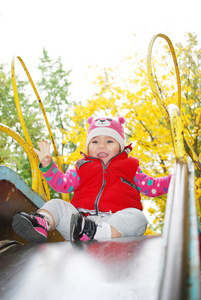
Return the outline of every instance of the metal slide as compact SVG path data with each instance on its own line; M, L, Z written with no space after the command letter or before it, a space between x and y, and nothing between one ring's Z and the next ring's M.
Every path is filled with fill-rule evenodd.
M192 164L188 165L177 164L168 195L167 208L165 220L165 228L163 236L147 236L98 241L94 240L87 242L63 242L54 240L55 236L51 237L55 242L37 245L19 243L19 236L10 241L8 235L0 242L0 299L5 300L35 299L80 299L123 299L152 300L159 299L163 300L167 299L176 300L185 299L200 300L200 279L199 275L200 267L197 222L194 197L192 190L194 177Z
M49 243L37 245L32 245L27 243L14 234L11 227L11 221L14 214L19 211L32 211L42 206L48 197L43 187L42 179L35 175L36 158L31 146L10 130L1 124L0 129L13 137L25 150L30 160L33 178L35 182L31 190L15 172L5 167L0 167L0 295L0 300L43 299L94 299L159 300L200 300L200 268L198 222L195 202L194 181L194 166L200 170L200 161L185 140L180 113L180 105L171 105L166 108L160 103L166 118L170 124L172 137L176 160L175 171L173 175L168 193L165 217L164 231L162 236L151 236L133 237L99 241L94 240L86 242L65 242L56 230L50 238ZM164 38L170 42L165 35L157 35L151 40L148 58L148 74L152 74L151 69L151 51L154 41L158 36ZM157 90L154 95L157 99ZM153 81L151 85L153 91Z
M24 211L29 212L33 212L44 205L45 201L32 189L26 184L18 174L9 168L5 166L0 166L0 242L3 246L7 245L5 241L16 240L21 243L25 244L28 242L22 238L15 233L12 228L12 220L14 215L19 212ZM48 236L48 242L64 241L60 234L55 230Z
M180 76L174 48L169 38L163 34L157 34L152 39L149 46L147 60L147 71L152 92L163 115L170 126L172 139L176 161L175 173L171 181L170 187L168 192L166 208L161 260L160 281L158 295L158 299L164 300L197 299L201 299L200 284L200 260L199 237L199 227L195 199L194 166L201 172L201 163L188 141L188 133L185 129L182 122L181 107L181 89ZM154 43L157 38L164 38L168 44L173 59L177 81L178 93L178 101L177 105L171 104L165 107L155 83L152 69L151 60L152 50Z

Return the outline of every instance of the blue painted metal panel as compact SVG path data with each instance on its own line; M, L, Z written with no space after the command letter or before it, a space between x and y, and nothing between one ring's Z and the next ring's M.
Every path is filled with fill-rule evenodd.
M15 240L19 241L23 243L29 243L13 231L12 226L12 219L15 214L19 212L23 211L28 213L37 211L37 209L42 207L45 202L40 196L27 185L17 173L5 166L0 166L0 240ZM54 230L49 233L48 238L48 242L64 241L64 239L58 232L57 230Z
M43 206L45 202L41 197L28 186L18 174L11 169L5 166L0 166L0 180L6 180L10 182L15 185L15 187L19 190L39 208Z
M189 195L188 200L189 227L189 236L188 241L189 239L188 251L189 263L188 286L188 299L191 300L199 300L201 296L200 291L200 268L199 245L199 228L195 202L195 195L194 188L195 184L194 177L194 168L193 163L189 161L189 179L188 183L189 187L188 191Z

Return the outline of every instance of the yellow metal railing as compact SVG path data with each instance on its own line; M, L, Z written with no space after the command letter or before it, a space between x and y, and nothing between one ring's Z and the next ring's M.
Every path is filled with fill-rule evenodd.
M172 177L168 193L163 234L162 250L161 255L161 267L158 298L160 300L182 300L186 299L191 300L200 300L200 280L199 276L200 268L198 234L198 223L195 200L194 171L187 159L187 153L188 153L197 169L201 170L201 164L197 156L185 138L185 131L183 125L181 113L181 88L179 71L175 54L174 49L170 40L165 34L158 34L153 37L149 45L147 61L147 71L151 88L154 96L159 106L162 113L171 127L170 128L176 161L175 171ZM153 44L157 37L163 38L167 41L171 51L174 63L177 78L178 94L178 105L170 104L166 108L160 96L157 88L155 84L151 64L151 57Z
M60 170L62 170L62 168L58 153L56 146L48 119L41 99L34 83L32 79L24 62L21 57L17 56L17 58L21 64L26 74L34 92L36 96L43 114L49 134L53 147L56 159L56 162ZM15 56L12 61L11 69L12 81L13 88L15 101L17 110L24 134L26 139L29 146L33 149L33 145L29 136L24 120L22 113L18 94L16 81L15 74ZM69 197L68 194L62 194L63 201L64 200L65 200L69 201ZM47 194L48 186L46 182L46 181L42 181Z
M150 85L154 96L161 111L164 116L169 123L169 116L166 108L162 101L157 87L156 86L153 73L151 61L152 53L153 46L155 41L158 37L164 38L167 42L169 46L173 59L175 70L176 75L177 79L178 93L178 104L179 110L181 107L181 90L180 75L176 57L175 53L174 48L171 41L166 35L162 34L157 34L151 39L148 50L147 61L147 72L149 80Z
M20 104L18 93L16 80L15 73L15 57L13 57L11 67L12 83L17 112L19 117L20 122L25 136L26 141L11 129L3 124L0 124L0 131L4 132L14 138L17 142L25 151L27 155L30 162L31 167L32 179L32 189L37 193L45 200L50 200L50 194L49 190L48 185L43 177L40 172L38 166L39 161L37 156L33 149L33 145L26 126L23 116ZM56 162L60 170L62 170L62 168L58 153L53 136L47 117L45 110L38 92L34 83L30 75L24 62L21 57L17 56L17 58L21 64L26 74L38 101L44 117L49 134L53 147L56 159ZM69 198L68 194L62 194L63 200L69 201Z
M60 169L61 169L61 164L59 158L58 153L53 136L47 117L46 113L44 108L40 97L38 93L34 83L27 69L25 64L21 58L22 57L17 56L17 58L20 62L28 78L31 85L36 96L43 114L49 134L53 147L56 158L57 163ZM15 56L12 61L12 66L11 70L12 78L12 82L14 94L15 101L17 110L22 127L26 140L30 147L33 147L32 143L27 130L22 113L20 103L18 94L16 81L15 76Z
M157 87L154 80L154 76L152 68L152 64L151 60L152 54L152 50L154 43L157 38L162 38L166 40L170 49L172 56L174 64L177 81L178 93L178 102L177 104L179 109L179 113L181 116L181 86L179 70L175 53L174 48L171 41L166 35L162 34L157 34L152 38L150 43L149 45L147 59L147 72L151 88L154 96L161 111L161 112L166 119L169 124L170 124L170 117L166 107L165 106L161 98ZM175 145L176 141L172 138L173 145L175 153L176 160L180 160L181 158L186 156L186 151L187 151L197 169L201 170L201 163L199 159L189 143L185 137L185 133L187 136L187 133L181 121L179 124L178 133L181 136L178 138L183 138L184 142L185 148L180 149ZM171 110L174 115L176 113ZM174 116L173 121L174 123L175 118Z
M45 200L49 200L50 198L50 194L48 189L44 191L43 184L42 185L43 180L38 168L38 162L39 164L38 158L35 152L19 134L15 132L10 128L0 123L0 131L5 133L13 138L24 150L30 162L32 178L32 189L37 193ZM44 183L45 185L45 181L44 179Z

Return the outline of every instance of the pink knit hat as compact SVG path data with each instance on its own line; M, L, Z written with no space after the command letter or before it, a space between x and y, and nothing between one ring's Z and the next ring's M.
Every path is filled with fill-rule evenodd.
M119 143L121 147L121 151L123 151L123 150L126 145L124 137L124 130L122 125L120 124L124 124L125 120L124 117L113 118L111 117L96 117L98 118L89 117L88 119L89 127L87 136L86 145L88 148L88 145L93 137L102 135L109 136L117 140Z

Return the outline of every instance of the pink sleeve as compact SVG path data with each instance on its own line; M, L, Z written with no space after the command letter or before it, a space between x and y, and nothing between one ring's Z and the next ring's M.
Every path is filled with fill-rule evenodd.
M148 175L142 172L142 170L138 167L134 181L140 193L147 196L152 197L156 197L167 193L168 191L169 184L172 176L171 174L167 176L163 177L155 178L151 177Z
M69 193L73 191L78 187L80 183L80 179L77 173L77 169L69 170L65 173L67 174L63 174L59 169L55 162L54 162L52 166L46 173L42 173L48 184L56 191L62 193Z

